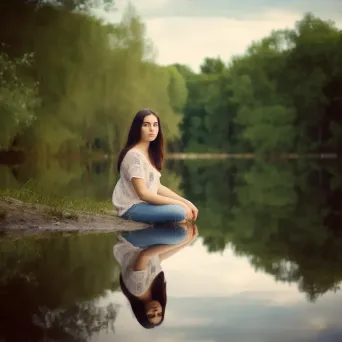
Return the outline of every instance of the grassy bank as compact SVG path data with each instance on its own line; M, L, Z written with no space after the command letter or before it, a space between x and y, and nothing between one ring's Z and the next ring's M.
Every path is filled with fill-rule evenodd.
M92 199L87 198L81 199L77 199L65 197L60 197L56 195L43 193L43 191L24 188L16 190L17 189L0 189L0 200L4 200L6 198L10 198L18 200L26 203L37 204L47 206L52 210L58 211L59 210L65 210L83 212L106 214L114 214L114 208L109 198L108 201L96 201Z
M47 195L40 192L25 188L18 190L4 189L0 191L0 233L36 234L58 232L110 232L142 229L148 225L122 219L118 217L114 209L110 200L104 202L87 199L83 199L63 198L52 195Z

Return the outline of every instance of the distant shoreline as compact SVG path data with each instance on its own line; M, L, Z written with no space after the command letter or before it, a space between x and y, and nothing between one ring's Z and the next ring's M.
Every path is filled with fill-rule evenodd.
M178 152L176 153L170 152L165 154L166 159L177 159L181 160L192 159L255 159L257 155L253 153L188 153ZM264 159L338 159L340 156L336 153L310 153L306 154L288 153L278 153L276 154L270 154ZM7 151L0 151L0 165L18 165L24 163L27 156L25 155L24 151L19 150ZM89 160L108 160L114 157L104 153L98 153L88 154ZM81 154L74 154L59 156L60 155L51 156L51 158L69 158L73 160L84 158Z
M167 156L168 159L254 159L257 155L246 153L247 154L232 153L234 154L226 153L168 153ZM272 158L289 159L338 159L338 154L334 153L318 153L306 154L286 153L282 154L272 155Z

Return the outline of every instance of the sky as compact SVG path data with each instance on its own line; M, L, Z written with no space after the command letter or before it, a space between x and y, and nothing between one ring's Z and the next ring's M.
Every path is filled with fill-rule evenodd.
M324 20L334 20L338 27L342 27L342 0L205 0L130 0L146 27L147 36L153 41L157 54L156 60L158 64L165 65L175 63L187 64L197 72L205 57L221 57L227 64L232 56L243 54L253 40L258 40L266 36L274 29L292 28L297 20L301 19L306 12L310 12ZM116 0L116 12L103 14L106 20L117 23L128 3L128 0Z
M313 303L308 302L304 293L300 292L296 284L289 284L276 281L273 276L255 270L246 257L237 257L229 246L224 252L210 253L200 237L193 246L187 247L162 263L167 283L168 302L165 320L162 326L152 330L144 330L134 318L128 302L121 292L110 293L101 304L115 303L121 305L115 324L115 335L105 334L95 337L91 342L109 342L114 340L118 342L134 341L147 342L170 342L174 341L185 342L224 342L228 341L241 342L291 342L295 341L308 342L333 342L342 341L342 331L340 319L342 315L342 292L328 292Z

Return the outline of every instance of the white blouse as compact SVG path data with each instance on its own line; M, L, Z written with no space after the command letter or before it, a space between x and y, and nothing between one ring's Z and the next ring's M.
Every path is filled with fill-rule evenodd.
M113 191L112 200L113 204L116 209L119 216L122 216L129 208L135 204L143 202L139 197L136 192L131 181L132 177L145 179L145 183L148 190L156 194L160 183L161 173L156 169L152 165L141 151L133 148L134 149L129 150L123 159L120 168L120 177Z
M136 247L129 242L121 236L119 236L118 241L113 248L113 253L115 258L121 266L122 270L122 275L123 281L126 287L130 293L136 296L139 296L145 293L157 275L162 271L160 259L158 255L152 256L149 261L145 270L137 271L133 270L134 265L138 257L143 249Z

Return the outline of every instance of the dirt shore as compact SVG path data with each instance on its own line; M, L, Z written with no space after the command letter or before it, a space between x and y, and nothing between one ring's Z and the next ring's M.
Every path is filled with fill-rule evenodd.
M131 221L120 219L114 212L105 214L89 213L68 210L67 208L53 208L43 205L27 203L11 198L8 197L0 199L0 234L21 234L26 235L50 232L104 232L127 231L141 229L148 226L146 224L142 224Z

